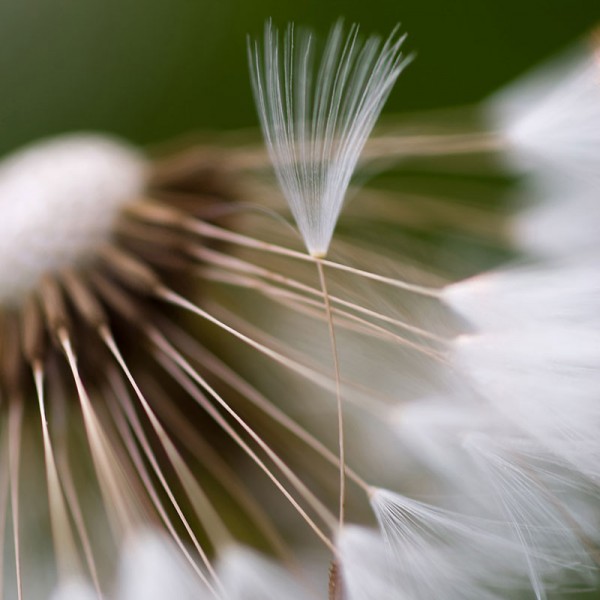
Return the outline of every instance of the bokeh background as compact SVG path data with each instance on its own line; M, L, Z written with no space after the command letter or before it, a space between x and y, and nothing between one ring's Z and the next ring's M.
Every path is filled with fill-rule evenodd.
M600 17L600 2L594 0L92 0L0 0L0 85L0 150L2 154L23 143L50 134L79 129L113 131L141 144L160 142L190 131L222 130L256 125L246 67L245 42L246 33L260 34L264 20L271 16L280 25L291 19L325 33L333 20L341 16L360 23L365 31L387 33L398 21L409 34L407 48L417 53L417 59L402 77L386 109L389 113L474 102L539 61L592 29Z

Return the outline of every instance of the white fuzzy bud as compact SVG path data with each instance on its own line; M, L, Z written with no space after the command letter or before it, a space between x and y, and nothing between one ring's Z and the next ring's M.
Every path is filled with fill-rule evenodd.
M30 146L6 158L0 165L0 304L18 302L37 282L43 274L68 266L80 265L90 259L98 245L110 236L115 217L126 204L138 198L144 186L146 177L146 163L138 152L119 141L95 135L69 135Z

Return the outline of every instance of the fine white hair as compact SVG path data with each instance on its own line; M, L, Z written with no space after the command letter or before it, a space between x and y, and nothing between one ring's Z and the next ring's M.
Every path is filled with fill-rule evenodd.
M249 41L250 69L255 99L266 144L279 182L309 252L317 257L326 255L349 184L364 145L398 76L409 61L400 51L405 36L400 36L396 28L384 43L376 35L363 40L358 36L358 26L352 26L345 38L341 21L332 28L315 76L313 35L306 31L295 31L293 25L288 26L281 46L279 32L267 21L262 49L259 43Z

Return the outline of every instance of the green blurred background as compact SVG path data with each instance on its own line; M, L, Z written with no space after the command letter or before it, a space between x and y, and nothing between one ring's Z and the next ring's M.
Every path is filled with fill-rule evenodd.
M386 110L420 109L473 102L592 28L600 16L600 2L594 0L246 0L0 0L0 79L3 88L0 96L1 154L29 140L53 133L77 129L113 131L140 143L158 142L189 131L244 127L256 124L246 69L245 34L261 34L263 21L271 15L279 25L291 19L325 33L333 20L341 16L360 23L365 31L387 33L398 21L409 34L407 48L417 52L417 61L411 65L394 92Z

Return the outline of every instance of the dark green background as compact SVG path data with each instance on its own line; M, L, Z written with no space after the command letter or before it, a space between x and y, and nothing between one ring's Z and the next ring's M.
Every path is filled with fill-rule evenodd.
M332 21L340 16L361 23L364 31L388 32L398 20L409 34L407 47L417 52L417 59L403 77L388 104L387 111L428 108L474 101L592 28L600 15L600 1L590 0L294 0L0 0L0 83L0 122L1 130L0 153L45 134L77 129L97 129L117 132L140 143L160 141L191 130L234 128L256 124L248 82L245 52L245 34L260 34L264 20L271 15L279 25L292 19L325 33Z

